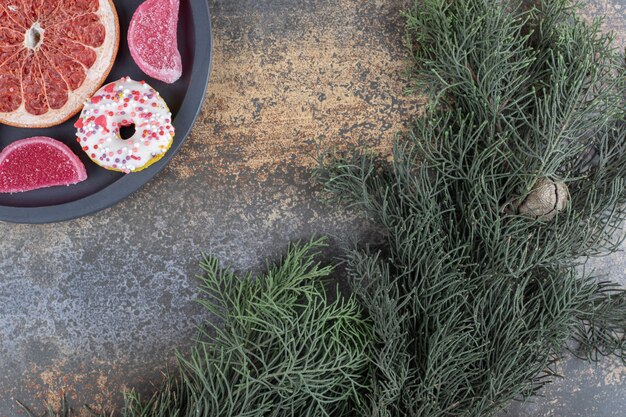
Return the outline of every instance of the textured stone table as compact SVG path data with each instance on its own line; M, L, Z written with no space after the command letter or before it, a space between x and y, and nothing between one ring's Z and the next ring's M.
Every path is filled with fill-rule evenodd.
M368 224L355 214L322 205L308 174L317 141L323 139L340 147L366 146L386 153L395 134L423 102L417 97L404 97L402 23L399 11L407 6L406 0L211 0L215 44L214 69L204 108L190 138L165 171L142 190L118 205L88 218L42 226L0 224L0 417L22 415L14 401L19 399L41 410L44 401L56 401L64 391L73 404L96 403L109 407L120 404L120 391L127 386L149 393L177 349L185 350L195 332L195 326L207 317L194 301L197 264L201 252L211 253L239 270L259 270L266 258L280 257L289 241L327 233L337 241L368 235ZM626 369L607 362L597 370L579 362L566 363L567 380L546 390L547 399L514 409L509 416L618 416L626 402ZM594 2L588 12L610 14L607 26L624 33L624 0ZM619 255L598 264L619 279L624 270L623 259Z

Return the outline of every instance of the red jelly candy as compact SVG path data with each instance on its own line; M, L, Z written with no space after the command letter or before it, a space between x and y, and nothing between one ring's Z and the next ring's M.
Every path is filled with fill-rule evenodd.
M32 137L14 142L5 148L0 154L0 193L11 193L28 191L46 187L75 184L86 179L87 174L84 166L78 157L63 143L48 137Z
M179 7L179 0L147 0L138 7L133 16L128 31L128 41L131 54L134 60L143 72L152 77L168 83L172 83L179 79L182 74L182 63L177 44L177 30Z

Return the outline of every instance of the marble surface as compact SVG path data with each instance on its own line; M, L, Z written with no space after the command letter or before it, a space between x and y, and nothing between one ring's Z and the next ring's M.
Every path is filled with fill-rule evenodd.
M335 242L360 238L370 233L369 224L355 214L322 204L308 174L319 139L341 148L361 146L387 153L394 136L423 103L421 97L404 96L402 21L399 12L407 6L407 0L210 0L214 29L214 68L204 107L189 140L160 175L140 191L114 207L87 218L50 225L20 225L0 223L0 417L22 416L15 401L25 401L41 411L44 401L56 402L64 391L73 404L100 404L106 407L120 406L121 389L133 387L148 393L172 360L176 348L185 351L200 322L209 318L195 302L197 265L201 252L213 254L238 270L260 270L265 260L280 256L290 241L328 233ZM510 409L509 416L618 416L626 404L626 368L607 361L596 368L575 360L564 363L566 379L545 390L546 398ZM625 0L593 1L587 12L610 15L604 26L625 34ZM624 282L625 263L622 253L597 261L597 268Z

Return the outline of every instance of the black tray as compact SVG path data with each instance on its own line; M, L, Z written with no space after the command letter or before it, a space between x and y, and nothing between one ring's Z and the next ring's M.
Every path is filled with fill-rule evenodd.
M187 137L201 108L209 78L212 54L212 41L211 24L207 0L181 0L178 30L178 44L182 59L183 73L182 78L172 84L167 84L146 76L136 65L130 55L126 38L127 29L134 11L144 0L114 0L120 23L120 47L115 63L107 81L113 81L125 76L138 80L145 80L160 93L172 111L176 134L171 148L162 159L145 170L127 175L103 169L92 162L81 149L75 138L76 130L73 126L79 115L60 125L42 129L26 129L0 125L0 150L16 140L34 136L48 136L64 142L81 158L87 170L88 179L76 185L55 187L14 194L0 194L0 221L23 223L44 223L67 220L91 214L115 204L137 190L163 169Z

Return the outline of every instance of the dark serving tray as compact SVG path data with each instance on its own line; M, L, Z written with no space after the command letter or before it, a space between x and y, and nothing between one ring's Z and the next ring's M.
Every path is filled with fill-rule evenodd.
M67 220L87 215L111 206L125 198L145 184L164 168L187 137L201 108L209 78L212 54L212 41L211 24L207 0L181 0L178 30L178 44L182 59L183 73L182 78L172 84L167 84L146 76L136 65L129 52L126 35L133 13L144 0L114 0L120 23L120 49L107 83L127 75L136 80L144 80L156 89L166 101L172 112L176 134L171 148L162 159L145 170L127 175L103 169L92 162L82 150L76 141L74 124L78 115L60 125L49 128L38 129L16 128L0 124L0 150L16 140L34 136L48 136L64 142L81 158L87 170L88 179L76 185L55 187L14 194L0 194L0 221L23 223L45 223Z

